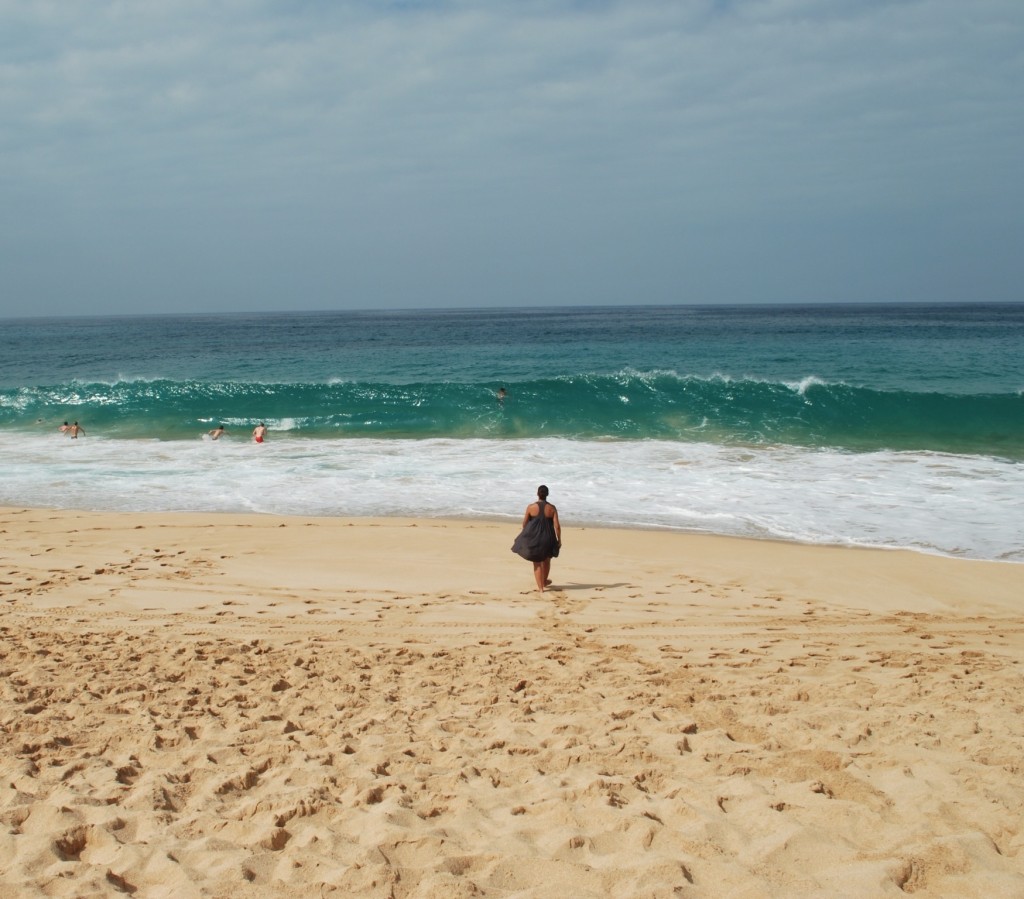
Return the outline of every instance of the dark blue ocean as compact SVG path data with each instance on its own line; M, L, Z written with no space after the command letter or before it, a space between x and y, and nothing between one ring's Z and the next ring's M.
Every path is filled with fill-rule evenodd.
M452 310L0 320L0 504L104 509L247 511L325 515L416 515L517 519L537 484L546 481L567 523L667 528L833 544L907 547L944 554L1024 561L1024 305L959 305L581 307L521 310ZM80 422L85 434L73 442L56 430L64 420ZM267 442L256 446L249 435L261 420L270 428ZM228 430L216 443L202 437L218 422Z

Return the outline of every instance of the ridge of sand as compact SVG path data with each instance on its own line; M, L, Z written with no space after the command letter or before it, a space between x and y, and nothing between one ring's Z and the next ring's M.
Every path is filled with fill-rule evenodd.
M533 592L529 565L508 552L516 526L482 522L314 519L221 515L141 515L0 509L0 896L293 897L314 895L411 897L1002 896L1024 895L1024 615L1024 566L953 560L908 553L824 548L653 532L566 528L551 592Z

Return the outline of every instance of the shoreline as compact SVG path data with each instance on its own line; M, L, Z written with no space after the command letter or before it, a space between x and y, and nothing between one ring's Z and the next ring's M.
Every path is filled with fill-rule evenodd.
M383 515L375 514L359 515L295 514L270 511L149 510L140 512L117 509L8 505L0 505L0 516L12 512L35 512L120 516L172 517L183 516L295 520L303 522L342 522L346 526L367 523L371 526L380 526L389 522L433 524L472 527L477 525L514 528L517 533L522 514L466 516L447 515L434 517L414 514ZM813 550L817 549L877 553L904 553L951 561L1024 567L1024 560L953 555L936 549L893 545L875 545L853 542L841 543L809 542L773 536L761 536L721 533L670 525L614 523L586 520L572 522L570 528L579 531L609 531L627 534L666 534L686 539L745 542Z
M778 447L756 452L704 443L682 445L662 442L585 443L552 438L544 443L542 473L560 510L579 526L661 529L835 545L905 548L963 558L1024 562L1024 527L1012 500L1024 489L1024 467L977 458L893 453L853 455ZM45 439L29 449L0 436L0 443L10 450L11 462L0 475L0 489L5 505L30 506L55 504L111 511L126 508L323 516L457 516L467 520L516 519L538 484L538 459L531 441L483 442L475 439L407 442L364 440L315 442L304 449L273 437L263 446L195 440L178 447Z
M717 573L736 560L739 573L756 582L759 576L752 566L766 565L781 573L809 567L817 576L800 575L800 580L818 584L823 596L852 596L833 581L863 575L866 569L879 567L899 586L891 610L907 600L906 591L919 595L927 584L940 596L952 594L942 581L955 585L952 590L969 589L970 579L985 574L989 592L1011 611L1024 609L1024 565L1010 560L962 558L911 548L805 543L774 538L713 534L654 526L646 528L598 524L576 525L562 525L567 537L586 534L585 552L579 564L572 565L572 541L566 554L553 562L553 570L562 577L567 569L577 578L585 576L588 566L607 567L609 548L623 547L621 571L629 571L628 557L652 557L665 570L688 567ZM501 566L500 586L515 589L515 570L530 567L509 550L519 526L519 515L507 519L394 516L315 516L254 512L135 512L56 508L0 507L0 526L27 521L60 533L70 519L99 530L127 534L150 527L187 533L222 526L254 533L293 527L321 529L331 532L370 529L397 538L416 529L441 537L451 533L472 541L470 555L485 555L489 563L512 562ZM364 579L378 563L368 555L391 548L361 546L344 560ZM455 576L428 585L430 589L465 590L478 585ZM418 554L458 556L458 551L443 550L435 541L427 541ZM495 575L477 563L464 561L482 582ZM370 576L367 582L376 589L388 590L388 577ZM244 549L247 554L270 551L276 547L273 541ZM331 562L330 551L318 563L323 568L317 576L327 576Z
M311 894L441 896L860 895L985 896L1024 893L1024 740L1019 727L1024 676L1024 567L902 550L820 546L665 531L566 526L550 592L534 591L530 566L509 551L519 523L409 518L336 519L225 513L114 513L0 507L0 655L5 673L0 721L0 882L29 894L69 895L137 890L148 895L292 897Z

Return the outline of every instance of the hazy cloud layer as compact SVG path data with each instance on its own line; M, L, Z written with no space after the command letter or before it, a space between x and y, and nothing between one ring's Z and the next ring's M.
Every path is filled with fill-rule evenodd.
M583 2L162 2L0 2L0 314L591 303L1023 299L1024 5L1017 0L786 0Z

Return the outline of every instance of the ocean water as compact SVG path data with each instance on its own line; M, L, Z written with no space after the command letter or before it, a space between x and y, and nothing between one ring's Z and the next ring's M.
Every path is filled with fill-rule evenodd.
M398 515L506 519L514 526L539 483L548 483L567 530L575 525L662 528L829 544L898 547L971 558L1024 561L1024 304L956 306L599 307L0 320L0 505L135 511L191 510L358 516ZM79 421L86 433L73 441L56 430L61 421ZM270 428L267 442L256 446L249 435L261 420ZM218 422L228 430L218 442L203 437Z

